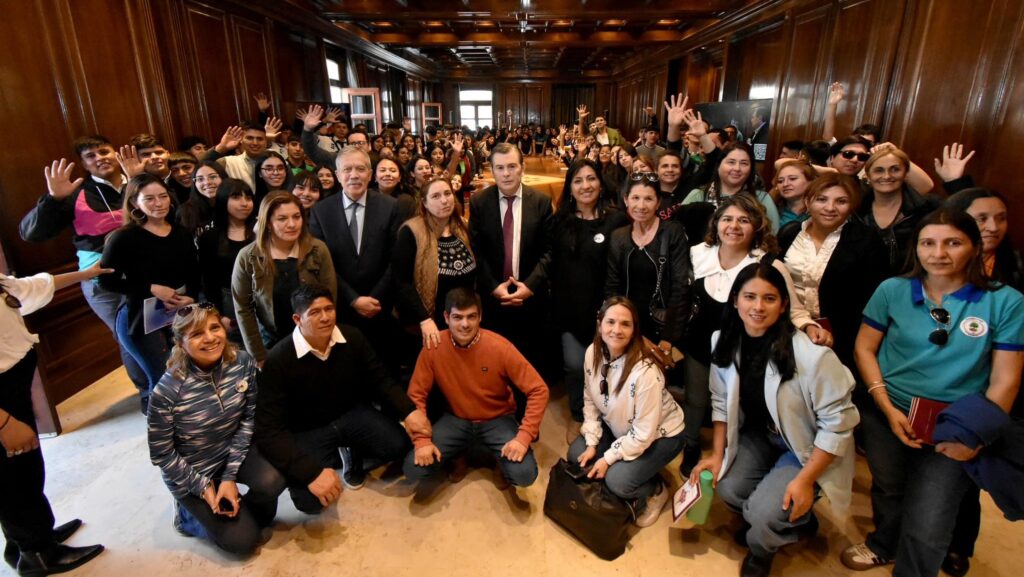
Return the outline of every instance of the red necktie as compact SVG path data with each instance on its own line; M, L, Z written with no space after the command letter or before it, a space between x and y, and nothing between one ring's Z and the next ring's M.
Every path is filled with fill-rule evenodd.
M514 212L513 208L515 197L503 197L508 203L503 222L504 259L503 274L502 282L513 276L514 226Z

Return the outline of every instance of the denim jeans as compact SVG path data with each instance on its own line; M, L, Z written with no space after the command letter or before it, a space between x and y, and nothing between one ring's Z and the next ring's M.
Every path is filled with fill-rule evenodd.
M683 361L683 367L685 386L685 399L683 404L684 420L687 425L684 432L687 447L700 447L700 432L711 397L709 385L710 371L709 366L703 364L692 356L688 354Z
M107 326L118 345L121 359L129 378L143 396L147 395L149 383L146 374L123 345L117 334L115 323L118 309L121 305L124 299L122 294L103 289L93 279L81 282L81 289L84 298L98 318Z
M197 532L196 536L208 538L224 551L241 556L250 555L260 543L261 529L270 525L276 513L278 496L285 490L285 478L261 455L253 444L237 474L236 483L249 487L242 499L238 513L234 518L213 513L206 501L192 494L177 500L185 510L185 519L192 518L199 526L201 533Z
M903 444L892 431L886 418L877 407L866 407L861 416L864 433L864 446L872 477L871 498L875 530L867 536L867 545L876 555L895 560L894 577L937 575L951 541L962 499L972 483L961 463L935 452L932 446L914 449Z
M789 511L781 509L786 488L802 469L802 465L780 436L766 431L760 434L741 431L731 466L724 477L717 484L716 491L724 503L735 512L741 513L750 528L747 533L747 545L753 554L763 557L775 552L784 545L798 541L800 527L810 522L813 516L812 509L791 523Z
M144 372L148 382L148 388L140 393L146 399L166 370L166 363L170 353L170 328L165 328L146 334L134 335L130 334L127 307L122 306L117 313L115 324L116 332L119 341Z
M620 460L609 467L605 477L605 484L612 493L624 499L638 499L646 501L657 489L659 472L677 456L683 447L684 437L682 433L672 437L662 437L653 442L641 456L631 461ZM597 447L597 455L588 465L592 465L594 461L602 456L616 439L611 430L604 425L602 436ZM581 454L587 449L585 438L582 434L570 445L567 458L571 462L577 462Z
M479 443L493 452L505 477L513 486L526 487L532 484L537 478L538 470L532 448L528 448L526 455L521 462L514 462L500 456L501 449L509 441L515 438L520 426L512 414L485 421L471 421L459 418L450 413L445 413L433 426L433 443L441 453L441 461L425 467L416 465L414 461L414 451L410 451L405 459L403 470L409 480L418 481L437 473L443 463L455 457L474 443Z
M399 424L367 404L358 404L324 427L294 433L295 442L325 468L340 468L339 447L351 448L355 467L362 470L364 460L370 459L379 464L389 463L404 457L409 450L410 442L404 430ZM319 500L310 492L305 484L290 484L289 491L296 508L305 513L314 514L324 509Z
M584 370L585 354L587 345L580 343L572 333L566 332L561 334L562 351L565 377L564 378L570 412L573 420L579 423L583 423L584 387Z

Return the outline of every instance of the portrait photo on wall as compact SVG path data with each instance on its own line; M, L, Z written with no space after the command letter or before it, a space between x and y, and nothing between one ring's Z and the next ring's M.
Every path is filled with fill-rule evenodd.
M726 132L731 140L743 141L749 144L753 149L755 161L765 161L768 142L769 122L773 100L769 99L695 104L694 109L700 113L703 120L709 124L711 128L719 128Z

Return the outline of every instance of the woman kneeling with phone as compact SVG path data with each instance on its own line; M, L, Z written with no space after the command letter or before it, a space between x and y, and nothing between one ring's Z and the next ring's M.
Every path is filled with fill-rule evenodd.
M252 357L229 342L219 312L209 303L187 305L178 309L172 327L174 345L164 374L152 393L149 414L149 442L151 461L160 468L163 478L174 498L174 527L180 534L210 539L223 550L241 556L251 555L260 543L261 529L270 525L276 513L277 498L285 487L284 477L251 446L255 413L257 368ZM247 485L250 489L242 500L237 483Z
M609 490L620 498L647 501L635 523L641 527L654 525L670 496L658 473L682 450L684 422L682 411L665 388L665 380L660 368L647 358L639 326L639 315L635 306L626 297L611 297L604 302L599 312L597 334L585 353L584 420L580 436L570 445L568 460L584 467L592 465L588 477L604 480Z
M853 430L860 417L851 399L855 379L830 348L814 344L806 334L796 330L790 319L790 297L783 274L769 262L747 264L733 283L721 330L713 334L710 384L714 427L714 453L696 465L690 478L696 483L702 470L710 470L717 482L717 493L731 510L742 513L745 524L736 539L750 549L741 566L741 577L768 576L776 550L816 531L817 523L811 509L820 489L841 516L849 506L854 469Z

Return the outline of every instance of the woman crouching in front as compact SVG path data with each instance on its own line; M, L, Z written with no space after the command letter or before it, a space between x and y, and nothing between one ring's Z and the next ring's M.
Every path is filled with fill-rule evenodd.
M717 482L717 493L730 509L742 513L745 524L736 539L750 549L741 566L740 577L768 576L777 549L817 530L817 521L811 510L820 489L841 517L849 507L854 469L853 430L860 417L851 399L855 379L830 348L814 344L807 335L795 329L790 318L790 297L783 274L768 262L748 264L738 275L730 292L730 307L723 318L722 330L714 333L710 382L714 428L714 453L696 465L690 478L695 481L702 470L710 470Z
M670 495L658 473L682 450L684 422L682 411L666 389L664 376L659 368L647 358L639 326L639 315L635 306L626 297L612 297L605 300L598 314L598 329L593 342L585 352L584 420L580 436L570 445L568 458L584 467L593 464L587 476L604 480L609 490L619 497L647 502L635 522L640 528L655 524Z
M275 515L278 495L285 489L285 479L251 445L255 413L257 369L252 357L229 342L219 312L208 302L179 308L172 327L174 345L164 374L152 393L149 414L149 442L151 461L161 469L163 479L174 497L174 528L184 535L210 539L221 549L240 556L251 555L261 542L261 529L270 525ZM249 492L242 499L237 483L249 486Z

